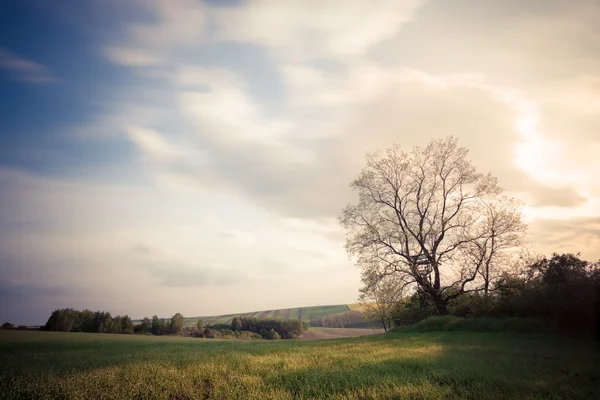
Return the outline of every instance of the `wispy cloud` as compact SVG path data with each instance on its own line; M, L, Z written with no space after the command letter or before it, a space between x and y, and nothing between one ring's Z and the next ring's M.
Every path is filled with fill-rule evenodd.
M18 56L4 49L0 48L0 68L9 72L11 76L18 80L33 84L45 84L53 82L57 80L48 67L44 65Z

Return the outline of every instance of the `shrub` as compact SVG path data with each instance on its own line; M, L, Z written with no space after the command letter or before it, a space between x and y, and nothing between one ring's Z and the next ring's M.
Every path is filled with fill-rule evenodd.
M194 332L194 336L198 338L202 338L205 337L205 329L203 328L201 329L199 329Z
M219 331L214 329L206 328L204 332L204 337L214 339L218 339L223 338L223 334Z

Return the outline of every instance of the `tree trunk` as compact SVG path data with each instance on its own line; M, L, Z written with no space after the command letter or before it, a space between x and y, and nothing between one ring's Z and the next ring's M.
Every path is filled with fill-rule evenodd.
M436 296L435 301L436 308L438 313L438 315L448 315L449 313L448 309L447 304L441 297L442 296Z

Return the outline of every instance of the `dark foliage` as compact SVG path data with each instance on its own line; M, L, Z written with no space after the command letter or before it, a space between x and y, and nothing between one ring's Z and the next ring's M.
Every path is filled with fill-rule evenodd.
M15 328L14 327L14 325L8 322L5 322L1 327L1 329L7 330Z
M232 330L237 331L241 331L242 329L242 325L241 321L239 317L234 317L232 320L231 326Z
M549 259L544 258L532 265L527 277L508 277L500 280L497 285L491 311L493 315L527 317L533 317L541 319L563 330L575 332L583 332L600 334L597 330L600 304L600 265L587 262L579 259L578 255L568 254L555 254Z
M581 260L578 255L568 254L554 254L550 259L544 258L528 267L527 273L521 276L505 276L498 281L488 297L475 293L464 294L449 304L449 310L452 315L465 318L508 317L533 318L543 321L549 326L572 333L595 334L600 340L600 264ZM398 304L394 312L395 324L399 326L413 324L436 314L435 306L426 298L417 293Z
M99 311L93 312L89 310L80 311L72 309L58 309L53 312L44 327L45 330L52 331L79 332L102 333L118 333L129 334L134 333L133 322L129 316L117 316L113 318L110 313Z

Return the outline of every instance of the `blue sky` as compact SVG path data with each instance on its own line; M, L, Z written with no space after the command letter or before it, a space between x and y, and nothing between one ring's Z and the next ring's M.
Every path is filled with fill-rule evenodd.
M523 199L529 228L528 247L532 252L579 251L589 260L600 258L600 166L598 162L600 114L600 7L592 1L496 2L456 2L451 8L442 0L383 1L376 6L365 0L319 2L155 0L9 1L0 4L0 321L43 323L55 307L103 309L136 317L181 313L191 316L356 301L361 275L343 251L344 233L336 220L342 208L354 198L347 185L361 169L365 153L398 142L409 147L451 134L458 137L479 170L495 174L508 194Z

